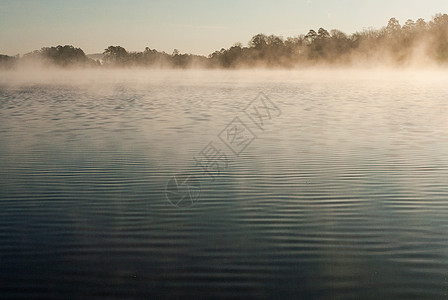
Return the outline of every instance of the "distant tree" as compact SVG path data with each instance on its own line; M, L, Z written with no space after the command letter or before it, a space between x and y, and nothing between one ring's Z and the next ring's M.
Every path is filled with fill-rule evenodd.
M329 35L328 31L323 28L320 28L318 31L318 36L316 36L320 39L326 39L330 38L330 33Z
M284 41L282 37L277 36L273 35L271 35L266 38L266 44L272 47L279 47L283 46Z
M423 20L425 19L419 18L416 22L415 26L417 30L421 31L426 30L427 27L427 23Z
M124 48L120 46L109 46L109 47L105 49L103 53L104 57L104 61L108 64L119 65L123 65L127 62L128 58L128 53L125 48Z
M55 47L44 47L40 50L36 50L30 53L25 54L24 57L25 60L37 60L42 62L46 64L55 65L64 67L71 66L92 66L97 64L93 60L89 59L81 48L76 48L71 45L67 45L63 46L59 45Z
M318 35L315 30L311 29L305 37L305 39L308 43L312 43L318 36Z
M336 39L348 39L348 36L343 32L339 30L335 29L334 29L330 31L330 34L331 38Z
M402 28L404 32L409 34L410 33L414 31L416 24L412 19L408 19L403 26L403 28Z
M19 56L16 55L15 57L5 55L1 55L0 53L0 69L8 69L12 68L19 59Z
M448 15L446 14L436 14L433 19L433 21L432 23L437 26L444 26L448 25Z
M252 38L249 43L249 46L256 49L263 49L267 44L268 37L264 34L258 34L253 37Z
M388 34L391 35L395 34L401 31L401 26L399 22L396 18L391 18L388 23L388 24L386 28Z
M432 52L432 56L436 61L441 62L448 62L448 14L436 14L429 25L429 29L431 37L433 42L431 52Z

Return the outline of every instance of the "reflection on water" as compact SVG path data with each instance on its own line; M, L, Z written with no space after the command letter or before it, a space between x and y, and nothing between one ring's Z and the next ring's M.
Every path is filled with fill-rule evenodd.
M447 75L440 72L346 72L340 71L298 72L134 71L84 74L80 72L36 76L3 73L0 82L0 273L0 289L6 298L133 298L199 296L241 298L245 297L384 298L445 298L448 294L448 142ZM200 196L192 207L176 208L167 201L165 190L173 174L194 173L200 181ZM283 112L263 130L254 125L242 110L261 92L265 93ZM258 138L236 157L218 136L235 117L239 117ZM205 177L194 158L211 140L232 158L215 180Z

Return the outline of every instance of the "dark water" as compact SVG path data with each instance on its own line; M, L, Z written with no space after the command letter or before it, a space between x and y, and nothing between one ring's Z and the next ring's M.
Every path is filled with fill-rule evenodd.
M2 73L0 83L0 299L68 299L223 298L412 299L447 299L448 289L448 76L442 72L261 72L176 72L111 72L106 74L79 72L21 77L17 74ZM200 195L195 193L192 207L176 207L167 200L167 183L177 172L193 175L200 184ZM256 137L237 157L219 136L236 116ZM243 111L262 91L276 107L260 129ZM210 143L227 157L225 166L210 174L203 173L195 159Z

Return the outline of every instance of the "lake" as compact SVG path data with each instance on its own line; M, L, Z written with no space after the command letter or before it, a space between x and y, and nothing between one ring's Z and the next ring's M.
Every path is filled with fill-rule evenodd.
M97 70L0 72L0 293L4 299L101 299L197 298L444 299L448 296L448 76L445 71L323 70L303 71L239 71Z

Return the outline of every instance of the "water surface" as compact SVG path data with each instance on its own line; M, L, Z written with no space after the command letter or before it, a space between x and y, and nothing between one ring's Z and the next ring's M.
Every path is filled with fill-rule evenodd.
M164 71L119 71L109 70L36 73L2 72L0 77L0 291L4 298L74 299L180 297L241 298L248 297L273 298L367 299L371 298L442 299L448 297L448 105L447 74L436 71ZM200 196L192 207L178 208L170 204L165 193L167 182L177 173L194 174L201 184ZM218 136L237 116L257 137L236 157ZM242 112L261 91L281 110L281 115L271 118L262 131ZM194 158L211 142L229 157L227 166L212 178L203 173Z

